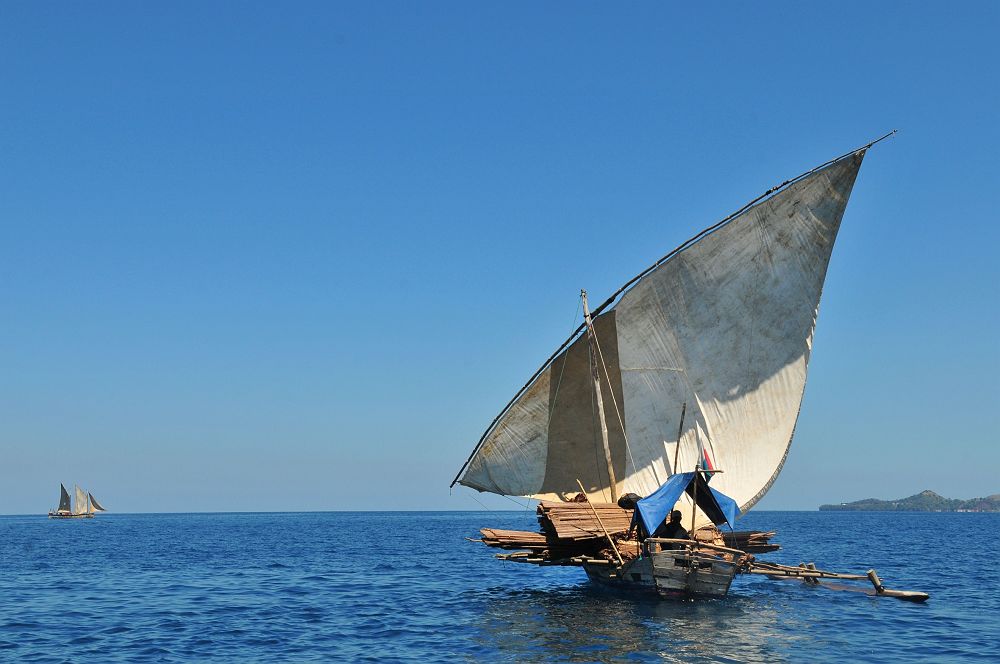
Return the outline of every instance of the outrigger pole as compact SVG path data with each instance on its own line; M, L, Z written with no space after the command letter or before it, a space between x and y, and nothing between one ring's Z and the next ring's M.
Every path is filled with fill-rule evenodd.
M857 581L870 581L874 589L866 592L873 595L891 597L913 602L923 602L929 599L929 594L924 592L895 590L885 588L875 570L871 569L865 574L848 574L831 572L817 569L814 564L802 565L795 567L754 560L743 573L764 575L773 580L784 579L800 579L805 582L814 585L824 585L819 583L819 579L827 579ZM865 591L861 588L838 585L825 587L835 590Z

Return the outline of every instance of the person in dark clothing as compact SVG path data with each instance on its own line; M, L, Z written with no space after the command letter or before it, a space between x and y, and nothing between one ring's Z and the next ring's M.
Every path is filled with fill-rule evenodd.
M681 511L674 510L669 514L669 519L659 526L655 532L654 537L668 538L673 539L688 539L688 534L681 524Z

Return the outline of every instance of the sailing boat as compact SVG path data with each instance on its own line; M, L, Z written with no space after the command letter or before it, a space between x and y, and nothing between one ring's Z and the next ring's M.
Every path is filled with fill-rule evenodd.
M754 506L776 481L788 454L805 387L820 298L833 246L866 150L892 133L780 184L687 241L634 277L591 312L583 292L584 323L550 356L492 422L453 481L480 491L538 499L545 543L537 533L483 535L487 545L530 549L528 554L500 554L506 559L543 564L577 564L596 582L652 588L669 595L671 579L655 572L669 563L685 572L679 591L698 596L698 571L722 569L708 596L724 595L735 572L751 570L747 551L722 545L718 532L705 538L698 534L728 523ZM627 494L648 497L633 505L640 521L653 514L648 535L671 509L679 510L691 529L687 545L651 537L626 546L619 528L615 538L603 523ZM589 502L600 529L593 528L591 541L605 542L604 558L572 553L586 538L559 527L556 508L576 499ZM637 558L627 563L621 550L638 548ZM721 514L720 501L730 505L729 515Z
M84 491L78 486L74 486L75 500L72 508L70 496L64 485L60 484L60 500L58 508L48 512L49 518L93 518L96 512L106 510L90 493Z

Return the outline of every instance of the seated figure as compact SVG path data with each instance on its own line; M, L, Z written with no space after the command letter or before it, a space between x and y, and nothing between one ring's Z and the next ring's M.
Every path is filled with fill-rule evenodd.
M681 524L681 512L677 510L673 510L670 514L668 519L657 528L653 535L654 537L676 539L688 539L688 533Z

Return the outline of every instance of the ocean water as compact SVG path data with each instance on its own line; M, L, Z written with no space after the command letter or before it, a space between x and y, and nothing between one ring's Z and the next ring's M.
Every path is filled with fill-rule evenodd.
M934 514L754 512L740 522L741 529L775 529L784 550L766 557L787 564L813 560L822 568L859 573L875 566L888 588L929 591L931 600L918 604L755 577L737 577L728 599L676 602L632 598L590 586L581 570L501 563L482 544L467 542L483 526L533 530L536 520L531 512L396 513L312 513L101 515L91 520L50 521L43 516L0 517L0 660L71 662L156 661L366 661L633 662L1000 661L1000 514Z

